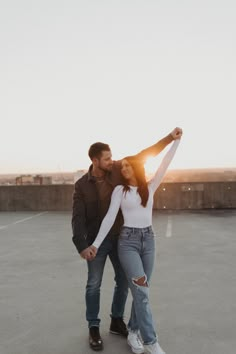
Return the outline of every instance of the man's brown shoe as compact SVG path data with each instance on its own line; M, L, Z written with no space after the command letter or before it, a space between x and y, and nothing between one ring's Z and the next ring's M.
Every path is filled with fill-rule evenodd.
M103 342L101 336L100 337L99 327L95 326L93 326L89 328L89 342L90 346L93 350L98 351L103 349Z

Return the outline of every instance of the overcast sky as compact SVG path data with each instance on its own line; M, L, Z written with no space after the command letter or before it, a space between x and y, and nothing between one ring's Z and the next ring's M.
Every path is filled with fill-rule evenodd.
M30 173L48 171L71 171L87 168L90 163L87 154L89 146L97 140L110 144L115 159L134 153L156 142L178 125L184 129L183 139L170 168L236 167L235 125L236 109L236 2L232 0L179 0L112 1L66 0L0 0L0 91L1 95L0 114L1 123L0 156L0 173Z

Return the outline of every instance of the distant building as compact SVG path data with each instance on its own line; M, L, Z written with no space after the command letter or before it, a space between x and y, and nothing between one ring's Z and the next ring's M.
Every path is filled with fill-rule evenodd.
M51 176L47 176L35 175L37 176L29 175L22 175L17 177L16 178L16 185L39 185L52 184L52 178Z
M27 185L32 184L34 183L34 179L32 175L23 175L16 177L16 185Z
M82 169L84 170L79 170L74 173L74 183L88 171L86 170Z
M231 170L225 170L224 172L224 176L227 181L234 181L235 177L233 171Z
M50 176L46 176L36 175L34 178L34 184L40 185L51 184L52 184L52 177Z

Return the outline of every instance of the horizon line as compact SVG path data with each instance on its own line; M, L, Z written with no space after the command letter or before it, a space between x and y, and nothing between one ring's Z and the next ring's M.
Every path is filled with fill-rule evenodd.
M39 171L17 172L0 172L0 175L14 175L19 174L19 175L46 174L56 174L71 173L75 173L79 171L86 171L89 169L87 168L81 168L71 171L66 170L64 171L41 171L43 170ZM236 170L236 166L234 166L229 167L199 167L179 168L171 168L166 172L171 171L181 171L200 170Z

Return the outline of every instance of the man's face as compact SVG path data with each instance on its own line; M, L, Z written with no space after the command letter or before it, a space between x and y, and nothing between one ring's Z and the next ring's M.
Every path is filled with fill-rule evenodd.
M96 167L100 169L105 172L107 172L111 171L113 163L111 151L103 151L101 157L99 159L95 159L96 165Z

